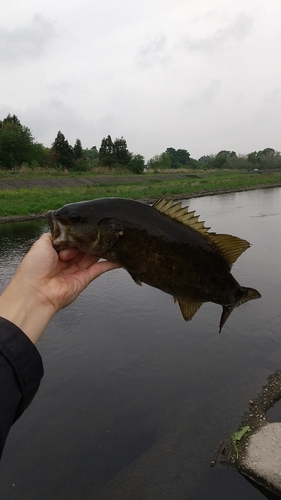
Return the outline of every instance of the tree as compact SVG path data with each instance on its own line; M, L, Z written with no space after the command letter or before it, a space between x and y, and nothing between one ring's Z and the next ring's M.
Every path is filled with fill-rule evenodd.
M171 167L171 160L170 155L166 153L163 153L159 155L156 155L148 161L148 167L155 170L162 169L170 169Z
M237 170L248 170L249 168L249 166L247 158L245 155L236 155L228 158L227 161L226 167L230 169Z
M83 156L86 160L89 166L92 167L96 167L98 163L99 153L95 145L93 147L89 149L87 148L83 150Z
M81 141L80 139L76 139L76 141L73 149L74 155L74 157L76 160L84 158L83 157L83 151Z
M23 162L30 163L32 160L35 146L34 139L29 128L21 125L19 119L14 115L9 115L4 120L0 122L0 168L9 169L19 167Z
M120 165L126 166L130 163L131 159L131 154L128 149L127 146L126 140L122 137L120 138L116 138L114 142L114 157L115 163L119 164Z
M198 159L198 161L199 163L204 165L206 166L210 159L210 156L208 155L204 155Z
M99 150L99 163L104 166L108 166L109 168L113 168L112 167L115 162L114 153L114 145L110 135L106 136L108 137L102 139L101 146Z
M262 151L259 151L258 155L260 154L264 156L269 156L273 157L275 154L276 153L274 149L272 148L266 148Z
M131 160L129 165L129 169L133 171L134 173L139 174L143 173L145 165L144 157L142 155L138 154L134 155L132 155Z
M257 163L259 163L260 167L269 166L275 154L275 150L271 148L265 148L264 150L258 151L257 156L256 154Z
M44 145L40 143L34 143L33 148L32 155L32 159L30 165L32 169L39 166L49 167L50 166L50 152L49 148L44 147Z
M188 166L190 159L190 153L188 152L184 149L179 149L176 151L177 159L178 163L183 166Z
M208 166L211 168L217 169L221 169L225 167L227 162L227 158L223 155L217 154L210 162Z
M171 160L171 168L175 169L188 166L190 159L190 154L185 149L181 149L175 150L176 149L170 147L166 149L165 153L168 154Z
M257 163L257 152L255 151L256 152L252 152L247 155L247 158L248 162L252 163L255 166Z
M257 164L258 164L258 168L265 169L280 168L281 164L281 158L280 153L276 151L272 148L265 148L264 150L260 151L256 154Z
M237 159L237 154L233 151L222 150L214 156L210 156L210 158L206 166L210 169L220 169L228 167L226 166L231 166L233 165L232 160Z
M52 145L52 151L53 161L57 164L61 164L65 168L69 169L73 166L74 160L74 155L73 148L69 144L65 137L61 131L59 131L53 144Z
M177 159L177 153L175 149L170 147L166 149L165 153L169 156L170 160L170 168L174 168L175 169L179 167Z
M3 124L8 123L12 123L16 125L21 126L21 123L17 116L15 114L13 115L8 114L6 118L3 120Z
M131 160L131 154L128 149L126 141L123 137L115 139L114 144L110 135L106 136L108 137L102 139L101 146L99 152L99 164L110 167L111 169L114 164L118 164L124 166L128 166Z
M99 153L96 146L91 147L90 149L92 156L93 159L97 159L99 157Z
M232 151L225 150L221 150L216 156L221 156L227 159L235 157L237 157L237 156L236 152Z

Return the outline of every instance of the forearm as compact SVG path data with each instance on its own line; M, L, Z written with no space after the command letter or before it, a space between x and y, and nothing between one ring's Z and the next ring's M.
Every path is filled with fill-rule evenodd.
M21 399L21 393L17 383L14 371L6 357L0 353L0 374L1 378L0 393L0 402L2 410L0 413L0 458L8 434L11 426L13 424Z
M30 403L37 391L43 374L43 367L41 357L35 346L23 332L15 325L5 319L0 317L0 378L1 382L0 387L0 456L11 426L21 415Z

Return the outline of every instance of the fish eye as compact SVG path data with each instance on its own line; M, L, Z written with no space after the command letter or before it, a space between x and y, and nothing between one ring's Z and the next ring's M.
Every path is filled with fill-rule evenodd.
M69 222L74 223L78 223L81 219L81 217L77 212L73 212L69 214L68 218Z

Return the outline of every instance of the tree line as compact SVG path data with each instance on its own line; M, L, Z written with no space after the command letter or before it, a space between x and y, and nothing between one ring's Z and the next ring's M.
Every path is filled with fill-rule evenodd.
M73 171L87 171L99 166L113 168L120 167L134 173L142 173L146 167L153 170L176 169L182 168L195 169L245 169L249 170L281 169L281 153L271 148L256 152L252 152L246 155L237 155L236 152L223 150L216 154L203 156L197 160L192 158L187 150L169 147L163 153L154 156L145 164L144 157L140 154L135 154L129 151L126 140L122 137L113 141L110 135L102 139L99 150L96 146L84 149L80 139L76 139L75 145L71 146L60 130L49 149L36 141L28 127L22 125L17 115L9 115L0 122L0 169L7 170L20 168L25 165L32 169L39 167Z
M144 156L137 154L133 154L128 149L126 141L123 137L117 139L113 142L110 135L102 139L99 151L95 145L89 149L83 149L81 140L77 138L74 146L70 145L63 133L59 130L50 149L46 147L36 141L28 127L22 125L17 115L9 115L0 122L0 169L8 170L18 168L25 165L32 169L39 167L49 168L64 169L71 171L86 171L98 166L106 166L110 168L120 166L129 170L135 173L143 173L145 166Z

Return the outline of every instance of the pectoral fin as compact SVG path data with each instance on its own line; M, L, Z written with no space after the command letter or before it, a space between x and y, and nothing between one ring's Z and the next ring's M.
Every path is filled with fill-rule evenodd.
M174 302L178 302L182 315L185 321L187 321L191 320L203 303L198 302L194 302L181 299L174 297Z

